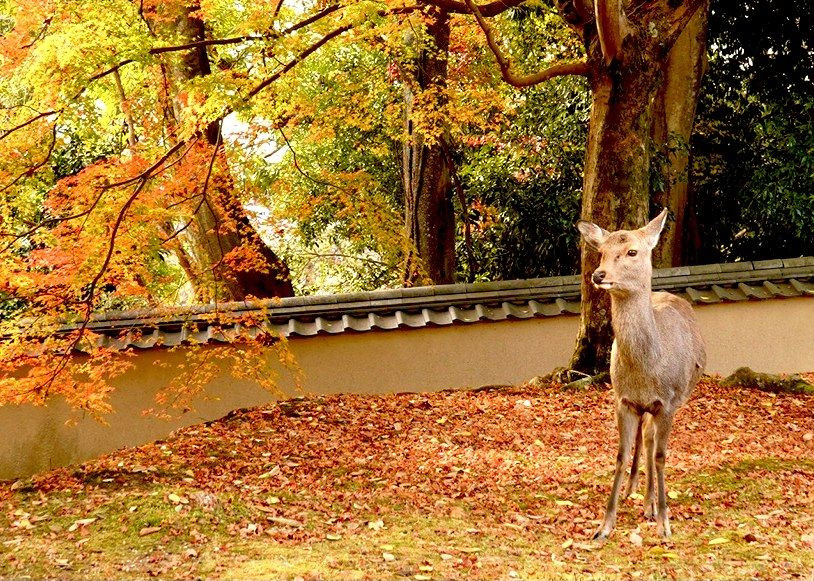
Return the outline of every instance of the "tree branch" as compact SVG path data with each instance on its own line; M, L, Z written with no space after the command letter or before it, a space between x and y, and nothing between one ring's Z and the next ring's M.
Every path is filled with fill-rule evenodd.
M681 34L697 11L703 7L707 10L709 9L709 0L685 0L682 4L675 9L670 19L670 25L664 43L669 50Z
M554 64L543 70L529 75L517 75L511 71L511 65L501 53L491 29L480 10L473 0L464 0L467 6L476 19L486 38L487 43L499 66L504 81L515 87L525 87L535 85L558 76L571 75L587 76L589 72L588 64L583 61L577 61L558 63Z
M609 64L614 60L621 60L623 56L623 41L630 33L630 26L624 11L621 0L594 0L594 9L598 35L605 63Z
M483 17L492 17L522 4L527 0L495 0L479 7L480 12ZM469 14L471 11L470 3L466 1L462 2L455 0L423 0L428 4L433 5L449 13L462 14Z
M344 25L325 35L308 47L301 53L288 62L279 70L256 86L245 96L245 101L251 98L275 81L329 41L337 37L343 33L351 29L353 25Z
M149 50L148 53L152 55L157 55L170 52L182 51L196 48L221 45L238 44L244 42L253 41L274 40L292 33L322 19L326 16L344 7L338 4L334 4L328 6L309 17L302 20L294 24L280 32L271 32L267 34L257 35L251 35L219 39L213 39L197 41L178 45L156 47Z
M49 161L53 153L55 147L57 134L57 128L55 124L52 128L50 144L43 159L34 165L27 168L14 179L0 189L1 194L13 186L25 177L31 177Z
M14 132L27 126L30 124L35 122L40 119L53 115L55 115L61 112L61 110L51 110L39 114L18 125L8 129L0 131L0 140L4 139Z

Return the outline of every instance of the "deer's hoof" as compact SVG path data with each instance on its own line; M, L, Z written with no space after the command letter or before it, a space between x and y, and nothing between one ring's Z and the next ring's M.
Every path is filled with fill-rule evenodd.
M600 529L593 535L592 539L601 542L607 540L607 539L609 535L609 531L605 531L604 527Z
M644 510L644 516L646 520L651 521L655 520L656 512L655 502L646 502Z
M657 536L659 536L664 539L668 539L672 536L670 527L669 522L662 523L660 522L657 526L656 532Z

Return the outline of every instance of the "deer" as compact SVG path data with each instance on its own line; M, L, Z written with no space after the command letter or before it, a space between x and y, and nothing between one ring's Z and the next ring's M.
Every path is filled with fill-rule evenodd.
M586 243L601 254L600 266L591 274L592 285L609 292L611 304L611 325L614 333L610 361L610 374L614 395L619 442L613 483L603 522L593 538L600 541L606 540L615 527L621 484L633 447L633 458L624 498L635 492L638 484L640 452L644 448L646 486L644 517L649 520L656 519L656 534L666 538L671 536L666 499L664 471L668 442L677 410L686 403L703 372L706 361L705 346L696 317L689 302L668 292L652 292L652 251L657 244L669 212L665 208L659 215L641 229L610 232L589 221L579 220L577 227Z

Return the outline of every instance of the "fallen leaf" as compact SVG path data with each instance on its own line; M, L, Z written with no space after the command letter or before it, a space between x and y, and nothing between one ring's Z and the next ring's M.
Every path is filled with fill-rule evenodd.
M568 500L561 500L557 499L559 500L555 500L555 504L559 506L572 506L575 504L574 503Z
M431 572L434 570L433 566L429 565L420 565L419 568L420 571L425 572Z
M383 520L379 519L377 520L368 522L367 525L368 528L375 531L381 530L384 526Z
M674 500L679 498L680 494L679 492L674 490L670 490L667 494L667 495L670 499L674 499Z
M643 539L639 534L637 530L632 530L629 537L630 542L635 546L642 547L643 543Z
M724 544L729 542L731 541L727 538L723 537L716 537L718 538L711 539L708 543L708 545L717 545Z
M433 578L431 576L422 574L415 574L413 578L417 581L429 581Z
M86 526L96 521L98 519L94 517L95 518L90 518L80 519L74 522L68 529L69 532L75 532L78 528Z
M342 539L342 536L338 534L332 533L327 533L325 536L326 539L332 541L337 541Z
M395 556L392 553L388 552L382 552L382 557L385 562L391 562L395 560Z
M295 520L283 517L267 516L266 520L275 524L280 524L278 525L300 528L304 527L303 523Z
M139 536L142 537L150 535L160 531L162 527L158 526L154 526L150 527L146 527L142 528L139 532Z
M279 465L278 465L276 466L275 466L270 470L259 475L258 478L263 479L267 479L272 477L275 476L281 472Z
M574 540L569 538L564 542L562 543L561 548L563 549L567 549L573 545L574 541Z

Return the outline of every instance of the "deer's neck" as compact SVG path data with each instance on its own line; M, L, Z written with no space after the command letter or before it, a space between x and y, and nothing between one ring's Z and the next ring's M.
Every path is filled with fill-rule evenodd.
M611 296L611 306L612 324L619 354L626 359L646 365L656 362L660 356L660 337L656 326L652 302L652 293L648 288L646 292L637 292L622 296Z

